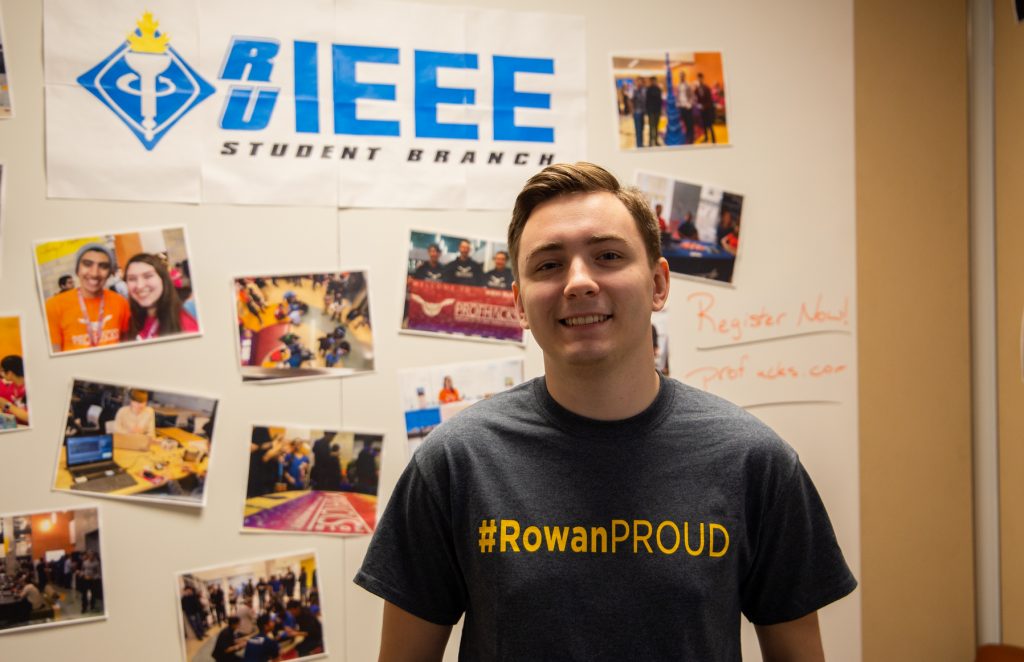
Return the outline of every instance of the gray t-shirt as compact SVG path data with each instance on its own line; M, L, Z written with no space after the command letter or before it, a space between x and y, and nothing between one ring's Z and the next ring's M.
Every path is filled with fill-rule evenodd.
M453 624L466 612L459 660L740 660L740 612L756 624L773 624L798 618L850 593L857 584L846 565L822 503L794 450L757 419L727 401L666 378L650 408L627 420L606 422L579 417L560 406L550 396L541 377L477 404L433 431L410 461L393 494L354 582L401 608L433 623Z

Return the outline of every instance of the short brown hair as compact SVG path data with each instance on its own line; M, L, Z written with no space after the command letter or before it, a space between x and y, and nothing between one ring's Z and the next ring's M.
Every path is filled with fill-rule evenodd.
M577 193L606 192L613 194L621 201L635 221L651 265L661 257L661 248L659 224L642 193L636 187L622 187L614 175L598 165L586 162L579 162L572 164L556 164L548 166L529 179L517 197L508 229L507 241L514 275L518 280L518 264L519 244L525 225L535 209L540 205L556 198Z

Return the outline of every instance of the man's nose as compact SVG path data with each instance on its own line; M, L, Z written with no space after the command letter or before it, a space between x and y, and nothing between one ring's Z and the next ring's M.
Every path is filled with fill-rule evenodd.
M582 296L591 296L595 294L599 291L599 287L592 271L592 267L584 258L575 258L570 261L567 274L567 279L564 291L564 296L571 298Z

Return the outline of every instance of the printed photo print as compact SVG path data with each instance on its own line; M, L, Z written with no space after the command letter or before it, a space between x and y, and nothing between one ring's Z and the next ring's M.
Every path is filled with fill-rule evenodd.
M345 271L335 273L241 277L234 280L238 329L239 354L243 381L262 381L346 376L374 370L373 342L366 271Z
M205 504L205 487L218 400L207 397L149 389L138 386L101 383L76 379L73 383L66 418L64 437L58 458L54 489L94 495L198 507Z
M243 526L246 531L291 532L335 535L360 535L372 533L376 526L378 486L383 435L293 427L254 426L252 430L247 490Z
M744 196L713 187L676 180L666 176L639 171L636 175L636 185L648 200L660 226L662 254L667 260L672 273L725 283L732 283L736 258L740 243L740 230Z
M669 315L667 307L652 314L652 336L656 369L663 375L667 377L670 376L669 367Z
M185 338L199 335L200 328L190 274L188 251L183 227L151 230L41 242L35 245L36 271L46 321L51 354L115 347L158 340Z
M398 371L399 384L410 456L419 446L428 433L441 423L477 402L521 383L524 379L524 368L523 359L516 359L451 364L403 370Z
M29 428L29 410L23 354L23 346L20 316L0 316L0 432Z
M98 511L95 507L73 509L0 515L0 548L3 552L3 564L0 568L0 634L31 628L81 623L107 618L103 587L104 577L100 544L100 527Z
M650 51L637 53L612 55L612 66L617 105L618 146L623 150L638 150L659 147L679 147L697 145L729 145L729 133L726 115L726 93L721 52Z
M183 659L187 662L304 660L325 656L317 558L313 550L183 572L176 575L175 584L180 607L178 628L182 643Z
M9 80L7 70L7 62L5 52L5 38L4 23L2 15L0 15L0 119L7 119L13 117L13 107Z
M511 289L513 278L506 244L480 239L440 234L435 232L412 231L410 235L405 300L402 329L408 331L459 337L481 338L522 343L523 334L516 315Z

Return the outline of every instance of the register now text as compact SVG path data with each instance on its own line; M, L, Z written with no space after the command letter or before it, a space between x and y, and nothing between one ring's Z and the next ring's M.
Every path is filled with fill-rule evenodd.
M547 552L551 553L634 554L654 554L723 557L729 549L729 534L725 526L712 522L683 522L679 525L668 519L657 524L641 519L628 520L612 519L609 527L599 526L527 526L523 528L517 519L483 519L479 528L478 544L481 553L528 553Z

